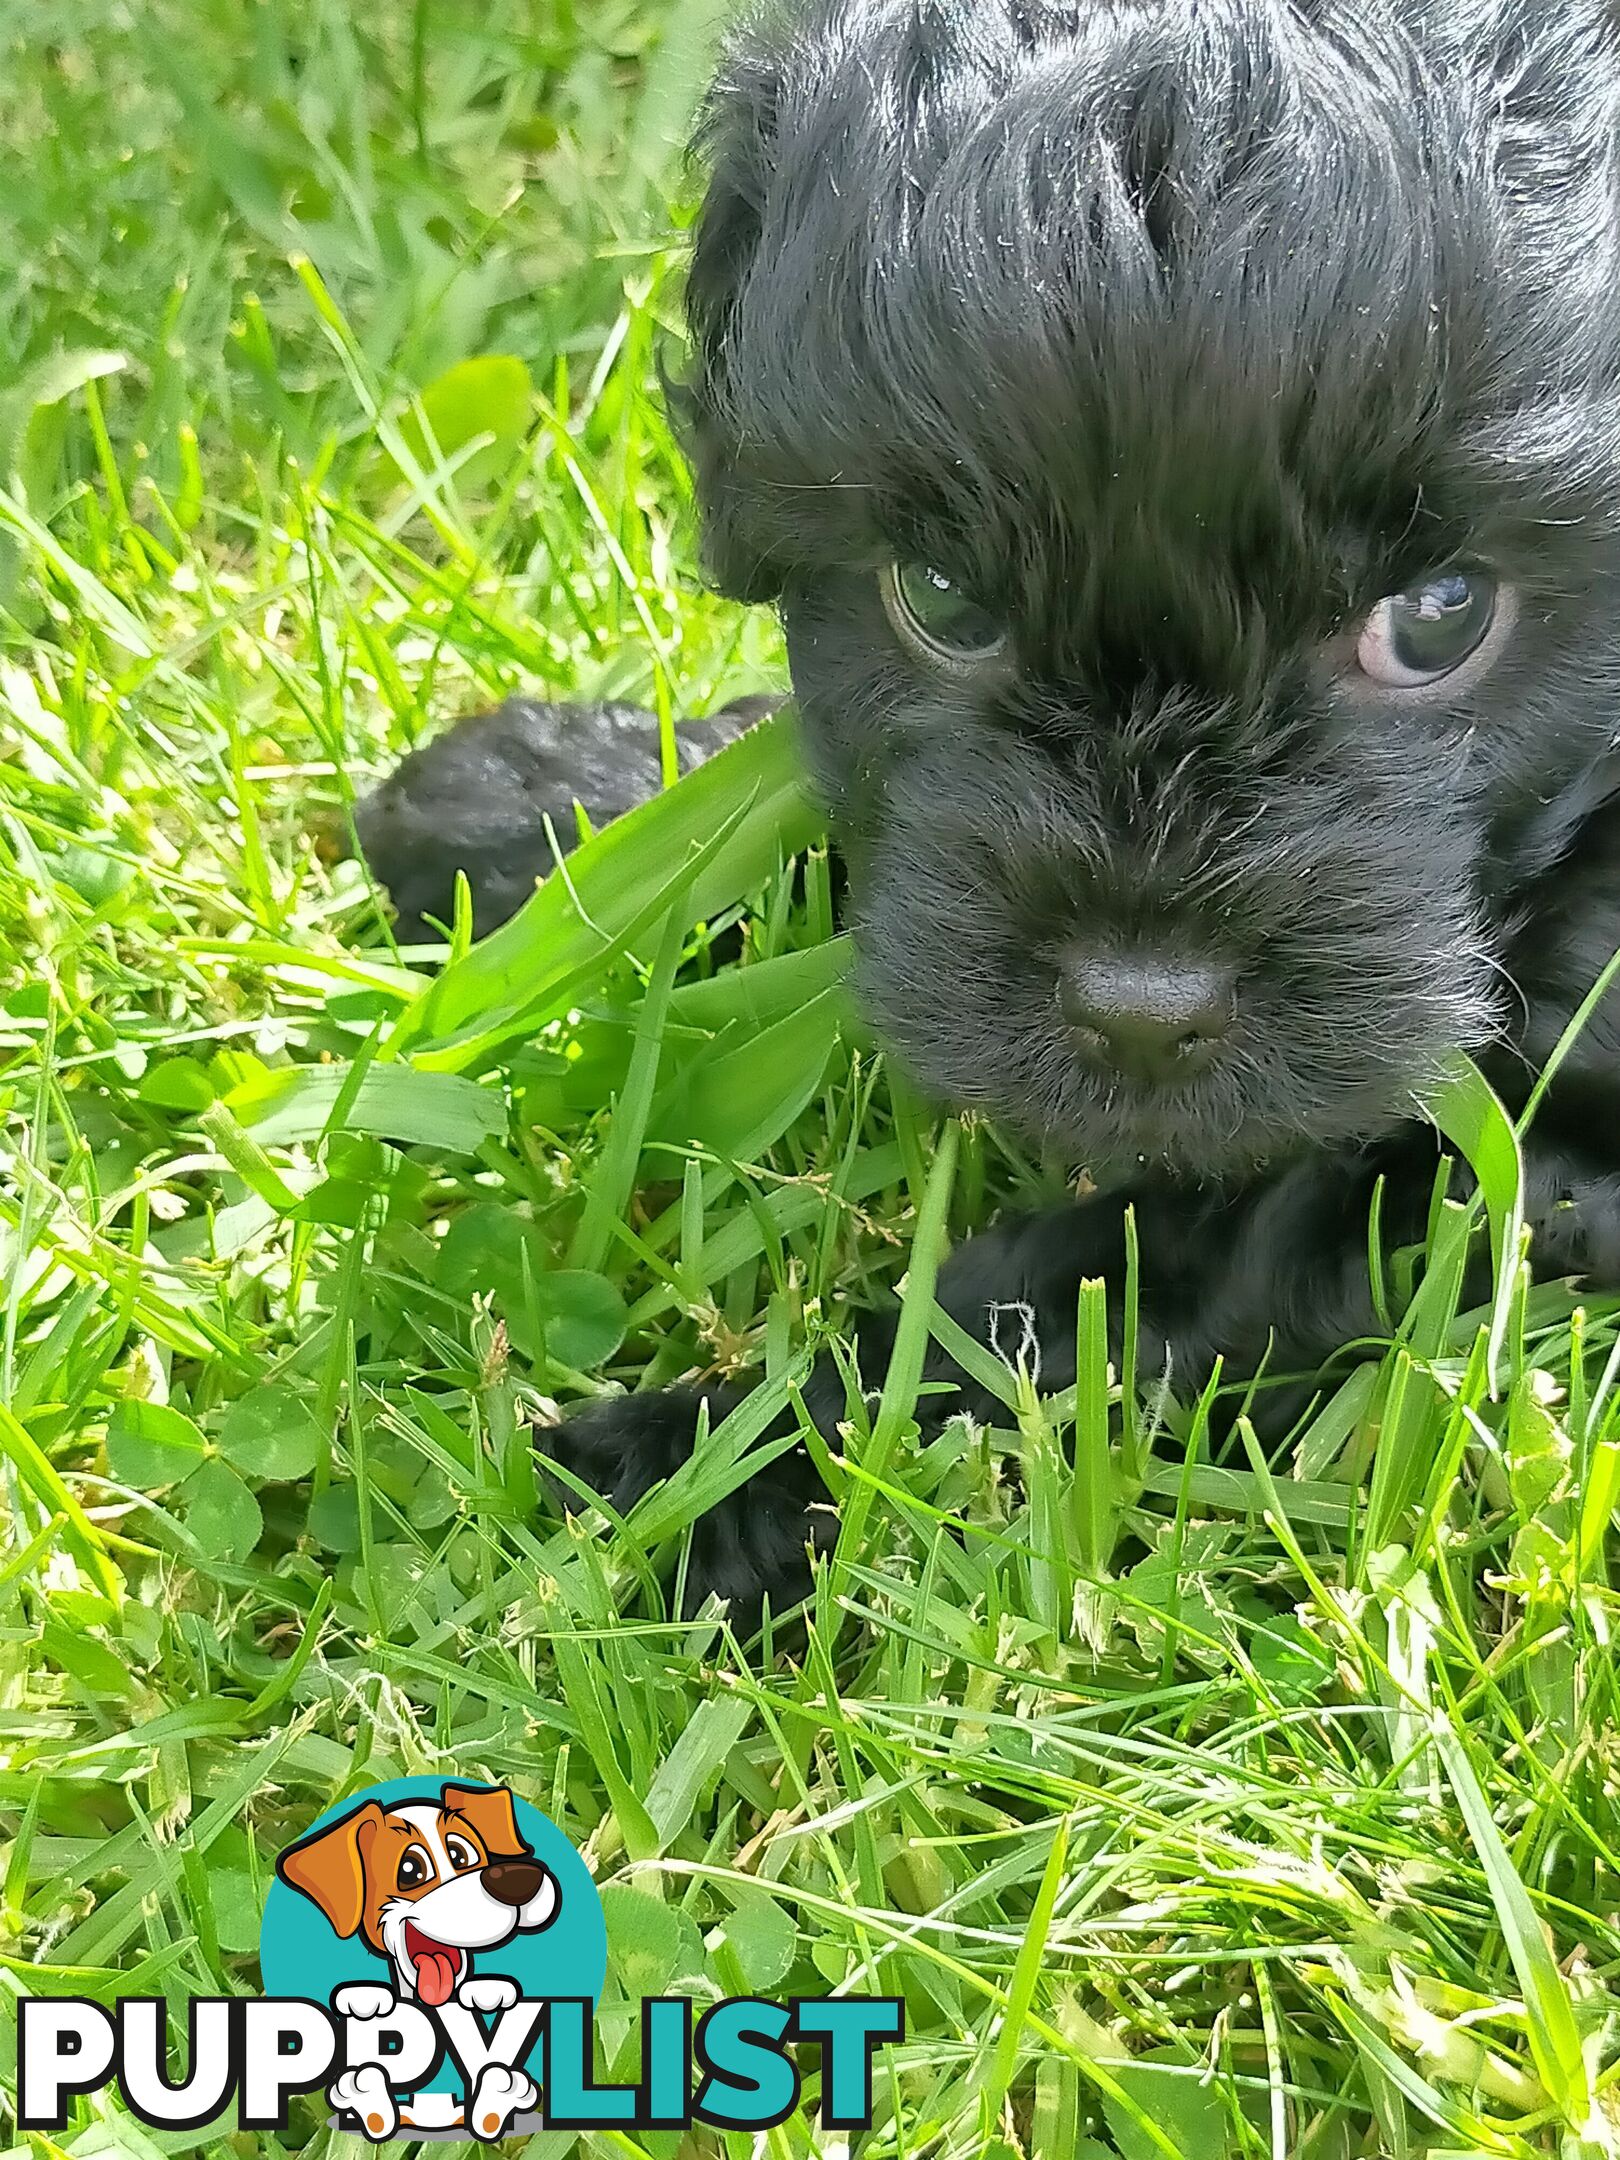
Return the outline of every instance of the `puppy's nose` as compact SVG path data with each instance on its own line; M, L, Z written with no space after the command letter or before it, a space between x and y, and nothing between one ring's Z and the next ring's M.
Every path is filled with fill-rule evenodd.
M1065 955L1058 990L1060 1008L1086 1054L1133 1079L1161 1084L1191 1077L1206 1067L1235 1019L1235 970L1218 963L1194 961L1141 950L1104 952L1076 944Z
M538 1862L523 1858L497 1860L486 1865L482 1872L483 1886L497 1901L515 1908L525 1905L541 1891L545 1878L545 1869Z

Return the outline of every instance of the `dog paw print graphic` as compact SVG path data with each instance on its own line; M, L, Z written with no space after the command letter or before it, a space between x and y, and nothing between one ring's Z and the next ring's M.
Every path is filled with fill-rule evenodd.
M279 1856L260 1943L266 1993L320 1999L342 2020L343 2065L325 2091L338 2120L375 2143L403 2134L495 2140L527 2127L538 2105L538 2033L546 2001L566 1997L597 2001L606 1973L606 1938L600 1898L583 1860L553 1822L506 1787L417 1777L374 1787L327 1813Z

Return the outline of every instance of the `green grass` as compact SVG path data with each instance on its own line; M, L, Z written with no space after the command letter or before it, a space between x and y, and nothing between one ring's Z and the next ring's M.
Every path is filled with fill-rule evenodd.
M1209 1405L1144 1399L1092 1357L1069 1400L988 1359L1004 1418L913 1445L917 1369L939 1248L1041 1180L987 1128L939 1121L892 1082L844 1002L823 857L784 736L771 731L583 850L515 925L432 976L395 952L358 866L334 860L352 792L432 726L518 687L639 694L675 712L781 678L775 630L702 594L685 487L654 388L680 264L664 246L677 136L705 65L701 10L629 0L357 9L155 4L8 18L0 430L0 1091L8 1126L0 1177L0 2046L22 1992L203 1994L252 1988L259 1902L275 1852L319 1810L365 1783L435 1768L513 1779L584 1847L604 1888L614 1947L602 2066L626 2071L642 1992L903 1992L911 2031L881 2077L872 2157L1575 2155L1619 2153L1620 1787L1609 1530L1620 1479L1620 1306L1524 1287L1515 1242L1517 1154L1505 1120L1461 1081L1447 1123L1478 1166L1503 1259L1492 1312L1458 1314L1460 1212L1438 1211L1424 1288L1390 1270L1387 1337L1282 1451L1210 1462ZM716 1616L675 1624L666 1593L694 1515L729 1484L842 1308L904 1281L907 1321L888 1385L826 1465L845 1523L800 1644L748 1650ZM626 1524L562 1526L538 1504L531 1450L560 1403L713 1367L764 1369L764 1390ZM149 2154L164 2142L98 2101L56 2142L75 2154ZM791 2121L760 2144L771 2160L846 2148ZM600 2135L586 2151L673 2160L679 2140ZM279 2144L222 2129L178 2144L236 2156ZM744 964L717 964L715 939L742 925ZM311 2112L288 2150L334 2145ZM1077 1324L1106 1341L1100 1291Z

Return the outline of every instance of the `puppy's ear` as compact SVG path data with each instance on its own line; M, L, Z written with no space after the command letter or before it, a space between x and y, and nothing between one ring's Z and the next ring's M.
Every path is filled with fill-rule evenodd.
M360 1928L365 1911L365 1860L376 1834L384 1822L383 1812L374 1800L282 1852L275 1865L278 1876L293 1889L308 1897L323 1913L340 1938L352 1937Z
M441 1801L444 1811L464 1817L470 1824L490 1858L517 1858L531 1851L518 1830L511 1792L505 1787L489 1789L447 1784L442 1788Z
M694 472L703 519L706 564L713 584L728 595L751 603L774 599L782 578L754 518L737 470L737 430L732 414L733 338L738 302L760 247L764 198L774 157L780 75L765 55L737 44L710 95L693 149L709 168L708 186L696 223L685 300L693 357L685 380L666 384L669 402Z

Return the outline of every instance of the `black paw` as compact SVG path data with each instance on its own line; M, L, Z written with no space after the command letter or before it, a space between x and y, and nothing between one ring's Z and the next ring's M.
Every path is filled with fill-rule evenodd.
M469 717L412 753L355 807L355 830L366 859L398 910L397 936L407 944L434 936L427 919L450 922L458 869L469 879L475 934L483 936L516 913L554 863L548 817L560 852L571 850L577 838L576 800L598 827L658 793L662 781L657 717L626 703L579 705L515 698L488 712ZM682 770L702 762L773 708L777 699L742 698L705 722L681 722L677 737Z
M808 1549L827 1550L836 1535L836 1525L814 1466L802 1449L794 1449L768 1466L693 1524L683 1606L687 1614L698 1610L711 1593L729 1605L733 1621L754 1622L767 1600L774 1616L802 1603L812 1586ZM712 1427L741 1399L734 1389L717 1388L668 1390L599 1401L542 1435L542 1450L621 1514L691 1457L702 1407L706 1402ZM552 1481L563 1506L578 1509L578 1496Z

